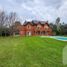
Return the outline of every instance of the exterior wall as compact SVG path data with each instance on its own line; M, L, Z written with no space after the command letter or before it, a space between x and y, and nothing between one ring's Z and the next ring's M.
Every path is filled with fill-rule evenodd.
M47 35L52 35L52 29L47 25L49 24L41 25L42 24L33 25L28 23L27 25L23 26L22 25L19 33L21 36L37 36L44 35L49 36Z

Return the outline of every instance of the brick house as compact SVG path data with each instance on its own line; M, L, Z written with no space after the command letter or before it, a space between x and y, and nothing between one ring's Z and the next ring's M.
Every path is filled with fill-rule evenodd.
M19 34L22 36L39 36L44 35L49 36L47 35L52 35L52 30L48 23L49 22L41 21L33 21L29 22L24 22L23 25L20 26L19 30Z

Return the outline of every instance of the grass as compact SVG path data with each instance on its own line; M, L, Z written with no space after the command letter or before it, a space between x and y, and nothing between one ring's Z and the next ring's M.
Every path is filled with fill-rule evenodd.
M0 38L0 67L67 67L67 66L64 66L62 62L62 52L65 45L66 47L67 42L60 41L49 38L34 37L3 37L5 38L1 37Z

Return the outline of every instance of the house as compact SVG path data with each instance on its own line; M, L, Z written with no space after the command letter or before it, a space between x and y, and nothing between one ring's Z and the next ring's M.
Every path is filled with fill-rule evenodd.
M41 21L30 21L26 22L26 20L23 24L23 25L20 26L19 30L19 34L22 36L39 36L44 35L49 36L47 35L52 35L52 30L48 23L49 22Z

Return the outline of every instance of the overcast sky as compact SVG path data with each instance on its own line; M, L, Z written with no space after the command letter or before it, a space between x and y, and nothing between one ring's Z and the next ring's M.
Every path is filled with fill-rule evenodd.
M57 17L60 17L62 22L65 21L63 22L67 23L67 0L0 0L0 10L6 10L4 11L11 12L12 11L17 13L20 18L24 21L25 20L46 20L44 21L48 20L50 22L54 22Z

